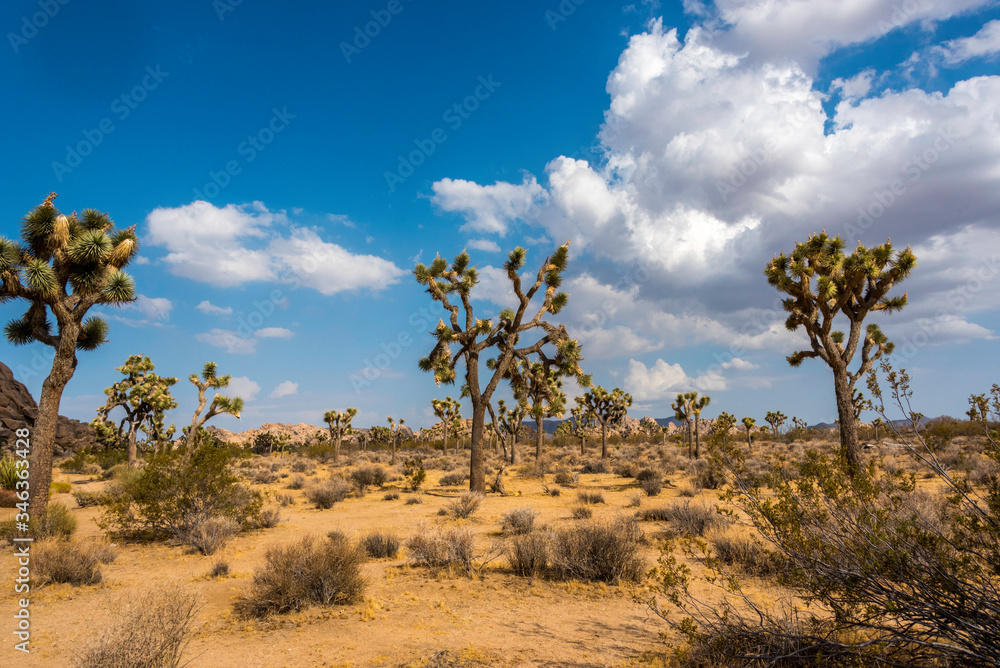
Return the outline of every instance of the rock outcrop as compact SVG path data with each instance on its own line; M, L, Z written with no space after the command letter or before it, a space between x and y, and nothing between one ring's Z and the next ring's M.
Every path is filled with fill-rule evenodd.
M0 442L5 442L4 450L11 450L15 443L14 433L16 429L27 427L32 430L37 416L37 404L25 385L15 379L9 367L0 362ZM95 445L95 435L89 424L59 416L54 456L70 455L80 448Z

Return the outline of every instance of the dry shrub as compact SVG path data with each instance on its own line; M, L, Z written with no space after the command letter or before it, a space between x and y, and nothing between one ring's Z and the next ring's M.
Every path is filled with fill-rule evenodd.
M578 492L578 501L583 504L604 504L605 500L602 493L598 492Z
M553 482L557 484L563 485L567 485L572 484L573 480L572 476L569 472L563 471L559 471L554 475Z
M555 576L560 577L616 583L621 580L638 581L644 570L644 563L640 555L641 532L634 520L626 517L607 523L591 522L555 532L552 536L549 548L549 563Z
M707 489L711 490L718 489L725 483L725 478L722 472L708 461L704 459L698 459L691 463L688 468L693 484L700 489Z
M234 536L240 531L239 525L229 518L216 516L206 518L192 525L188 532L182 536L182 540L203 555L211 555L221 548Z
M639 512L638 516L641 520L668 522L674 532L682 535L703 536L708 529L721 525L724 521L714 508L701 504L694 504L688 501L667 506L646 509Z
M293 473L311 473L315 470L315 466L310 462L304 459L297 459L291 463L291 469Z
M35 543L31 551L32 564L33 568L32 577L40 585L51 583L66 583L76 585L98 584L102 579L101 565L113 562L117 556L117 550L110 544L98 541L75 542L51 541L46 540Z
M211 572L210 577L219 578L227 576L230 572L230 566L228 562L223 560L220 560L215 563Z
M545 535L540 533L526 533L512 536L505 546L504 553L513 572L518 576L532 577L544 574L548 560L548 547Z
M405 505L416 505L423 503L422 497L413 496L406 499Z
M580 469L580 473L589 474L599 474L608 473L609 471L607 461L602 459L588 461L583 463Z
M233 604L235 613L244 618L263 617L273 613L280 614L303 609L313 605L340 605L354 603L362 598L367 582L360 574L364 556L360 549L345 539L319 539L309 534L296 543L268 548L265 558L266 563L255 572L252 582Z
M102 492L94 491L76 490L71 493L80 508L98 506L106 504L109 500L108 496Z
M76 668L177 668L180 664L181 655L190 639L192 621L197 609L196 598L176 587L168 587L140 592L127 599L121 599L114 606L111 623L98 638L84 649L75 662Z
M361 539L360 544L370 558L388 558L395 559L398 555L400 544L400 539L393 534L381 531L375 531L365 536Z
M503 515L501 519L501 530L506 535L518 535L530 533L534 530L534 523L539 514L533 508L527 507L522 508L514 508Z
M663 485L662 480L658 477L651 478L647 478L640 483L641 488L649 497L657 496L662 490Z
M370 486L376 486L380 487L384 486L388 479L387 473L383 467L375 465L366 465L358 468L351 472L350 477L351 481L356 485L360 494L365 494Z
M463 492L459 498L447 505L447 511L459 519L466 519L472 516L478 509L485 497L483 494L471 492Z
M409 539L406 544L412 562L419 565L453 568L465 572L471 571L475 552L475 536L472 530L466 527L460 527L432 534L428 532L421 531Z
M456 472L457 473L448 473L442 476L439 481L439 486L457 486L462 484L469 479L469 474Z
M337 502L342 501L350 491L350 486L344 479L337 477L333 477L326 480L318 482L305 490L305 494L308 500L320 509L329 509Z
M295 503L294 497L290 494L277 494L276 499L282 507L286 507Z
M639 492L635 492L630 496L628 501L625 507L633 507L637 508L641 506L643 495Z
M772 575L781 571L782 561L778 554L768 549L759 541L753 539L750 535L728 531L713 530L708 532L707 540L712 549L713 557L727 566L733 567L748 575L763 576Z
M573 519L589 519L592 517L593 513L592 509L586 506L577 506L572 508L571 512Z
M279 509L272 507L268 507L261 510L258 517L251 520L249 523L250 528L261 529L268 528L272 528L276 526L280 523L282 518Z
M285 488L292 490L300 490L304 488L306 480L302 474L293 475L287 484Z
M613 467L613 473L618 476L628 478L635 478L639 470L638 464L634 461L627 459L619 459Z

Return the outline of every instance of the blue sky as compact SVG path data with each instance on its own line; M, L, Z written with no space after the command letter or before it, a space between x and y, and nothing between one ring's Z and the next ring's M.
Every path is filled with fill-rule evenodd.
M133 307L108 311L110 343L84 354L63 399L63 414L89 421L128 354L150 354L160 373L184 378L213 359L247 401L243 418L216 421L235 431L268 422L321 423L323 411L357 406L360 427L402 415L413 427L431 425L430 400L459 390L438 387L415 364L433 346L428 331L439 313L411 275L415 263L468 250L482 271L478 314L493 315L508 302L499 267L507 250L524 244L531 270L557 245L572 238L566 286L571 302L560 318L584 346L584 368L606 387L621 386L635 397L634 415L668 416L675 393L695 389L713 396L707 414L762 415L775 408L815 423L835 418L831 373L816 360L792 370L783 357L802 346L804 335L786 332L762 272L769 257L824 227L849 242L911 244L918 257L906 311L878 320L899 348L895 362L913 374L919 411L964 414L966 397L996 382L1000 296L1000 7L994 0L937 1L740 0L614 3L594 0L501 3L180 1L168 4L39 0L6 2L0 13L6 44L0 47L8 159L0 167L2 235L16 237L20 218L53 190L63 211L100 208L122 225L137 225L142 245L133 273L141 298ZM18 349L1 342L2 358L37 397L50 353L40 344ZM187 424L196 391L182 379L172 421ZM20 315L19 304L0 305L4 320Z

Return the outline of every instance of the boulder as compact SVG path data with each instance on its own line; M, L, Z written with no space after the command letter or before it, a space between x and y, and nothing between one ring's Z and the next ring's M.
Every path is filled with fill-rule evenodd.
M4 450L12 450L16 440L14 436L15 430L26 427L33 430L37 414L37 404L25 386L15 379L10 368L0 362L0 442L5 442ZM83 447L96 445L95 434L89 424L59 416L54 452L55 456L68 455Z

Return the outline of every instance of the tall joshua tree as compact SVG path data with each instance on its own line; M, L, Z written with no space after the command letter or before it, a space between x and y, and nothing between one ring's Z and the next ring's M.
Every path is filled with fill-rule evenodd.
M686 432L686 439L688 447L688 458L693 458L692 418L693 414L693 403L694 399L698 394L694 392L678 393L676 400L670 405L675 411L675 419L681 421L685 424Z
M751 417L743 417L741 422L744 427L746 431L747 436L748 450L752 450L752 430L756 423L755 419Z
M765 421L771 425L772 433L776 439L779 435L779 428L784 424L788 417L780 411L768 411L765 417Z
M844 242L839 236L831 238L824 231L797 245L791 255L777 254L764 270L770 284L790 296L782 302L789 315L785 327L791 331L803 327L809 338L811 349L795 352L786 359L795 368L806 358L821 358L833 371L840 432L841 456L853 471L859 468L858 429L852 406L852 394L857 380L869 372L875 360L892 351L893 345L875 323L863 326L865 318L871 313L880 311L893 312L901 310L907 304L907 295L887 297L894 285L908 276L916 264L916 259L910 248L894 253L890 242L869 248L860 243L850 257L844 254ZM834 329L835 321L840 314L848 320L848 332ZM852 372L849 367L860 349L860 365Z
M516 359L526 359L534 355L560 369L564 375L579 375L580 348L576 340L570 338L564 326L545 321L547 315L556 314L565 306L569 295L558 291L568 260L568 241L544 260L533 283L524 291L520 272L524 265L526 251L519 247L510 253L504 266L516 303L516 307L502 310L497 321L475 318L471 291L478 282L478 272L464 251L450 264L438 255L429 268L419 263L414 271L417 282L427 287L427 292L449 312L449 323L441 320L433 333L437 341L430 354L419 362L421 370L433 372L436 383L455 383L457 363L463 362L465 367L465 390L470 398L473 410L470 455L470 491L485 493L485 464L482 441L486 410L492 411L490 401L494 392ZM480 358L494 348L497 356L487 361L488 379L484 387L480 379ZM532 343L519 347L521 336L536 329L541 336ZM544 288L543 299L534 315L527 313L533 298Z
M172 377L161 377L153 372L155 367L150 358L139 355L130 355L122 366L115 368L126 377L104 390L107 397L106 404L97 410L98 415L91 424L98 433L127 441L128 465L138 466L137 439L140 429L146 433L151 443L172 436L174 428L164 429L164 412L177 407L177 401L170 395L170 389L179 379ZM119 408L124 411L124 416L117 425L108 419L111 412Z
M331 440L334 444L333 462L337 464L339 457L341 445L344 437L353 433L351 422L358 412L357 408L350 407L343 411L332 410L324 413L324 420L328 425L328 429Z
M581 455L586 455L586 442L587 430L596 424L593 416L583 405L578 405L570 409L570 419L560 424L558 431L570 435L581 438Z
M228 375L221 376L217 375L217 366L215 362L209 362L204 365L200 379L198 374L192 374L188 377L190 382L197 387L199 403L194 413L191 425L187 429L185 445L190 446L196 442L199 431L209 419L220 414L228 414L240 419L240 413L243 408L243 399L239 397L229 397L215 393L205 415L201 415L208 403L206 393L209 389L216 390L227 388L232 377Z
M607 428L619 423L627 416L627 409L632 403L632 397L617 387L611 393L601 386L597 386L582 396L577 398L577 402L587 410L601 426L602 434L602 459L608 458L607 441Z
M43 382L31 442L29 483L31 491L29 509L31 517L40 519L45 514L52 475L52 462L61 397L77 366L77 350L94 350L106 341L107 324L98 317L86 317L90 308L97 305L121 305L135 300L134 281L123 270L138 250L138 240L133 227L117 230L109 216L92 209L68 216L62 215L52 204L57 194L51 193L41 204L26 215L22 222L20 244L0 236L0 303L23 298L29 305L24 315L9 322L5 328L6 339L16 346L38 341L52 347L55 353L50 373ZM49 318L50 311L55 320L55 330Z
M694 420L695 442L694 456L697 460L700 456L700 415L703 409L708 406L711 400L709 396L704 396L698 397L696 393L691 393L695 395L692 399L691 404L691 413Z
M443 451L447 455L448 436L449 424L453 422L458 413L460 405L458 401L454 401L450 395L445 400L433 399L431 403L433 411L441 421L443 426Z
M396 460L396 453L400 436L400 431L405 423L405 419L399 418L398 425L390 415L387 418L389 424L389 428L392 433L392 451L391 464L395 464Z
M541 460L544 433L543 420L547 417L560 417L564 414L566 397L561 388L562 384L555 373L542 362L531 363L526 360L518 360L511 368L510 378L515 397L527 404L529 415L536 421L536 463Z
M728 440L731 429L736 425L736 417L724 411L715 419L713 426L713 432L718 433L723 442L728 443Z

